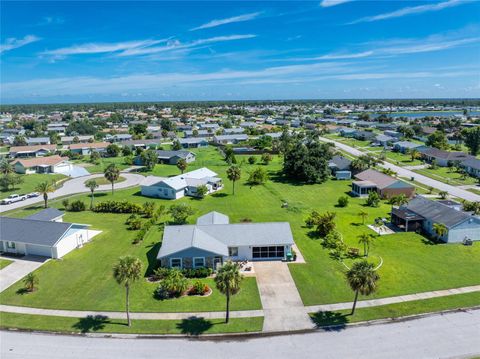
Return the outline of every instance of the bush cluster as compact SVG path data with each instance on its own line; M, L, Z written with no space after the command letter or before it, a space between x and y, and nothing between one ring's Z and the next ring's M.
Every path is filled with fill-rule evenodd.
M107 201L101 202L95 205L92 209L93 212L112 213L142 213L142 208L140 205L126 201Z
M211 268L202 268L188 269L186 268L182 270L182 272L186 278L205 278L209 276L214 272Z

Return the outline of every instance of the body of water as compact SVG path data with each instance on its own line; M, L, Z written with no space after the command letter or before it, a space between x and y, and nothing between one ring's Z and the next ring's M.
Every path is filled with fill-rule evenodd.
M392 112L391 114L387 114L388 116L396 118L397 117L418 118L422 118L428 116L434 116L451 117L461 115L463 115L463 111L426 111L424 112ZM480 111L472 111L468 113L471 116L480 116ZM381 114L376 113L369 115L374 118L380 116Z

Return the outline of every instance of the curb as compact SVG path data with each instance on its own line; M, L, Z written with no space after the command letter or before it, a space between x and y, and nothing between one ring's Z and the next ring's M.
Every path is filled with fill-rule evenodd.
M181 340L185 339L203 341L225 341L234 340L239 341L259 338L308 334L319 332L340 331L344 330L350 327L366 327L375 325L400 323L440 315L480 310L480 305L472 307L451 309L435 312L418 314L392 318L385 318L374 320L336 325L324 326L291 331L260 332L236 333L212 334L189 335L179 334L131 334L109 333L88 333L66 332L9 328L0 327L0 331L9 332L15 332L36 334L61 336L65 335L72 336L90 338L127 339L176 339Z

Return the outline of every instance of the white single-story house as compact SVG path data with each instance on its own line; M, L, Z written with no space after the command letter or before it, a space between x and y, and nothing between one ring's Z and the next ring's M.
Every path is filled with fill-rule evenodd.
M94 140L94 136L92 135L80 135L78 136L63 136L61 137L61 141L63 145L69 145L75 143L77 140L78 142L76 143L86 143L93 142Z
M195 225L182 225L166 226L163 234L162 245L156 258L163 267L178 268L190 268L209 267L215 269L226 260L284 260L294 244L293 236L288 222L250 223L240 223L230 224L228 216L217 212L210 212L200 217Z
M414 149L418 149L426 146L423 145L408 141L399 141L394 143L393 144L393 150L396 151L403 153L405 153Z
M30 158L26 159L18 159L13 162L14 172L21 174L46 173L67 173L71 171L73 167L73 163L69 162L67 157L61 157L58 155L53 155L53 156Z
M194 148L207 147L208 145L208 140L204 138L193 137L191 138L179 138L178 140L180 144L183 148Z
M479 178L480 178L480 160L476 158L471 158L464 161L460 164L468 174L474 177Z
M111 144L107 142L94 142L92 143L79 143L73 144L73 143L68 146L69 150L73 153L77 153L81 155L87 155L91 154L92 151L95 151L101 153L105 152L107 147Z
M183 151L181 150L177 151L173 151L157 150L156 152L160 163L170 164L174 165L177 164L180 159L184 160L188 163L194 162L196 157L197 156L193 153L189 151Z
M149 176L144 179L140 185L142 195L152 197L167 199L178 199L187 196L197 197L197 188L203 185L207 187L207 194L215 192L223 188L223 184L221 178L217 177L218 174L204 167L181 175L165 178L153 176Z
M214 143L221 144L235 144L241 142L247 141L248 139L248 135L246 134L230 134L228 135L218 135L213 138Z
M31 146L34 145L49 145L50 143L50 138L48 137L30 137L26 139L27 145Z
M0 252L10 253L20 255L34 255L48 257L56 259L60 258L74 249L81 247L99 232L88 230L89 225L81 224L67 223L62 221L63 212L50 208L41 211L27 218L20 218L0 217Z

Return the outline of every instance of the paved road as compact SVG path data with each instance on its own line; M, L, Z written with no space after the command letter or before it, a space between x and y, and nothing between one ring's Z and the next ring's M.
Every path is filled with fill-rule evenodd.
M364 358L375 359L386 358L390 359L401 358L434 358L471 357L480 354L480 342L477 337L480 332L480 310L442 314L409 321L354 327L333 331L322 331L306 334L269 337L250 339L229 339L214 341L201 341L185 339L119 339L64 336L11 332L0 332L0 355L1 359L60 358L79 358L86 359L93 358L112 359L135 358L167 358L171 359L182 358L188 359L200 356L204 358L290 358Z
M480 195L478 195L460 188L443 183L401 167L388 162L384 162L381 167L390 169L396 172L399 176L409 178L414 177L416 181L428 187L433 187L441 191L447 191L450 195L470 201L480 201ZM366 153L352 147L330 139L322 137L319 139L326 142L334 143L335 146L357 157L365 154Z
M88 193L89 189L84 186L86 180L103 177L103 174L94 174L92 175L74 178L65 182L62 187L49 195L49 199L52 199L73 194ZM139 174L127 173L122 172L121 174L126 180L115 185L115 189L122 189L139 185L140 183L145 177ZM24 201L14 203L7 205L0 205L0 213L8 211L41 202L43 202L43 196L38 196L40 197L31 198ZM111 190L111 185L102 185L95 191L107 191Z

